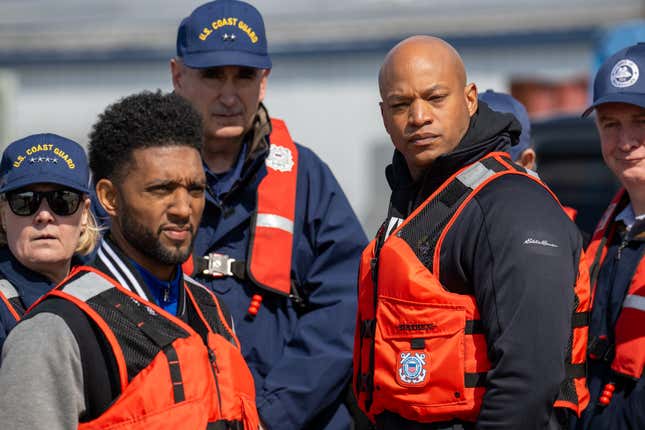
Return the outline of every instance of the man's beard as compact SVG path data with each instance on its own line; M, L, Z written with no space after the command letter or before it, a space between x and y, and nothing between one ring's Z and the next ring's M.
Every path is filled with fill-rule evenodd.
M191 233L191 239L189 245L184 249L177 247L163 245L159 239L161 232L160 228L156 235L144 225L137 222L136 217L131 215L128 210L124 210L121 223L122 234L127 242L141 253L146 256L165 265L175 265L184 263L191 253L193 247L194 237Z

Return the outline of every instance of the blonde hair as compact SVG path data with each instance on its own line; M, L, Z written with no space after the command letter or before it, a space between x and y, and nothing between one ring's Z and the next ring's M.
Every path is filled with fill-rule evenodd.
M90 254L98 245L101 239L101 228L99 227L95 217L90 208L86 209L84 208L81 210L87 210L87 225L82 229L77 246L75 249L75 254L84 256ZM4 223L0 223L0 247L7 246L7 241L6 232L4 228ZM0 204L7 204L3 194L0 199Z
M88 214L87 223L80 236L78 244L75 250L75 253L83 256L90 254L98 245L101 239L101 229L98 225L95 217L90 208L88 210Z

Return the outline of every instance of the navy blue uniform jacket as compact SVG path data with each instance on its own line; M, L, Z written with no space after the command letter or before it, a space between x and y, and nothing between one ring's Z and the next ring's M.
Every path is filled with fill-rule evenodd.
M27 268L17 261L8 248L6 246L0 249L0 277L9 281L17 291L20 297L22 303L26 309L32 305L43 295L51 290L55 285L47 278ZM15 319L3 301L0 301L0 351L9 332L14 328L17 323Z
M214 279L202 277L197 279L214 290L226 304L232 315L243 353L255 379L258 411L264 424L270 429L350 429L350 418L342 402L343 390L350 378L356 309L356 280L360 253L368 241L342 190L328 167L310 150L298 144L299 159L291 278L308 304L300 310L291 300L266 292L257 316L252 320L246 317L252 296L260 291L251 284L232 277ZM215 175L207 171L209 189L205 210L195 244L195 253L200 256L214 251L239 260L246 260L249 243L251 217L256 207L256 188L266 173L265 160L268 154L267 138L255 139L248 137L236 165L227 175Z

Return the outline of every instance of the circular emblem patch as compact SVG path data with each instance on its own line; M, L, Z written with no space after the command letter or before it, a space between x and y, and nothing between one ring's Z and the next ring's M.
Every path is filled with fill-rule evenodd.
M271 168L278 171L283 172L287 172L291 171L294 165L293 157L291 152L289 148L282 146L271 144L269 154L266 160L266 165Z
M419 385L424 383L426 379L426 354L424 353L402 352L400 356L398 372L398 378L400 383L405 386Z
M624 59L616 63L611 72L610 79L612 85L617 88L624 88L629 87L635 84L639 77L639 68L632 60Z

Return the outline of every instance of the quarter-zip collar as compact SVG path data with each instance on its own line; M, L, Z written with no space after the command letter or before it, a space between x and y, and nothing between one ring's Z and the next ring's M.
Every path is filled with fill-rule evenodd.
M136 267L134 262L128 257L122 251L114 242L108 233L104 237L98 250L95 265L97 268L116 280L120 285L144 299L156 304L159 303L163 308L163 304L155 300L155 295L152 290L156 285L149 285L145 276ZM183 285L183 275L181 270L177 269L176 274L177 279L172 281L177 283L177 300L176 315L183 319L186 311L185 296Z
M395 151L392 164L386 168L386 177L393 191L391 204L394 213L404 218L424 201L452 175L460 169L479 160L489 153L496 151L507 151L510 146L518 144L521 129L521 125L512 114L496 112L490 109L485 103L480 101L478 111L471 117L468 130L460 142L454 150L446 154L439 156L417 181L413 181L403 155L399 151Z

